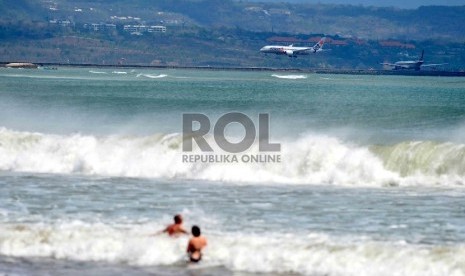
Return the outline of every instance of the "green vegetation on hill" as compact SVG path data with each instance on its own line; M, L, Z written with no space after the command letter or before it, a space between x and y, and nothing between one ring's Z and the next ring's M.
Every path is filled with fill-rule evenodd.
M38 19L42 18L45 12L45 7L38 2L40 1L28 0L0 0L0 8L1 14L0 19L0 23L3 24L7 22L25 20L31 20Z
M128 16L138 16L145 22L155 22L165 19L160 13L170 14L189 25L194 25L209 28L221 27L240 28L260 32L284 32L293 34L324 33L356 36L366 39L384 39L388 38L413 39L446 38L453 41L465 41L465 34L458 26L465 26L465 6L457 7L428 6L410 10L398 9L390 7L371 7L344 5L302 4L246 2L227 0L160 0L156 1L142 0L103 0L97 1L75 0L56 0L58 10L42 15L51 17L72 18L77 22L81 20L93 20L97 22L104 22L109 21L112 15ZM83 12L75 12L76 7L80 8Z

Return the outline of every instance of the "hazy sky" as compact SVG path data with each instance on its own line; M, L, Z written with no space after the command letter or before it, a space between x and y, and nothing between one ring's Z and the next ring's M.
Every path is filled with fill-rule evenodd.
M360 4L374 6L393 6L403 8L416 8L420 6L433 5L465 5L465 0L253 0L259 2L290 2L313 3L319 3L326 4L324 3L347 4L357 5Z

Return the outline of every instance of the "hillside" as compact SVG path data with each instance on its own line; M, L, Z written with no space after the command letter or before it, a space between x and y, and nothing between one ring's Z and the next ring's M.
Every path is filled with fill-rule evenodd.
M33 0L0 0L0 7L5 10L5 16L0 19L0 61L19 61L73 63L116 64L122 63L147 65L151 64L189 66L268 66L288 68L295 67L305 68L309 67L358 69L380 68L379 62L394 62L398 60L413 59L424 49L427 63L449 63L447 70L465 70L465 33L459 28L465 24L465 7L423 7L412 10L340 5L281 4L212 0L161 0L157 1L141 0L80 0L76 1L58 0L37 2ZM332 51L292 60L284 56L262 55L257 51L265 44L280 44L313 45L322 34L328 37L326 48ZM148 26L161 25L157 31L149 31Z
M105 0L94 1L82 0L75 1L63 0L55 0L53 10L49 10L45 16L51 18L64 18L71 19L77 22L92 20L96 22L120 22L113 17L137 17L142 22L176 22L180 24L210 28L219 27L240 28L252 31L263 32L284 32L294 34L322 33L335 34L343 36L353 36L366 39L384 39L388 38L407 39L420 39L445 38L455 41L465 41L465 32L456 27L465 25L465 6L457 7L428 6L410 10L385 7L373 7L341 5L306 4L245 2L228 0L161 0L157 1L141 0L119 0L115 1Z

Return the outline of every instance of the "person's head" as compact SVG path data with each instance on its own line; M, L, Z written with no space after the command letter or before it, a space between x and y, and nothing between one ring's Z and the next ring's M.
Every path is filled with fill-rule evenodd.
M201 231L199 227L195 225L193 226L191 231L194 237L199 237L201 235Z
M181 224L182 222L182 216L179 214L178 214L174 216L174 222L177 224Z

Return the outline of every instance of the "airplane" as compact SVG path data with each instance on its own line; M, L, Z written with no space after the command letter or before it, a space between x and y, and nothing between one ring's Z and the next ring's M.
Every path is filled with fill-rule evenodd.
M385 65L393 67L394 70L407 70L412 69L418 71L423 67L431 67L445 65L448 63L436 64L423 64L424 62L423 58L424 54L424 50L422 50L422 52L421 56L418 60L414 61L399 61L392 64L393 63L380 63L381 65Z
M323 49L322 49L326 39L326 37L322 37L319 42L312 47L294 47L292 44L288 46L276 45L269 45L265 46L260 49L260 52L267 54L269 53L279 55L286 55L289 57L297 57L297 55L308 55L311 53L315 53L323 51Z

